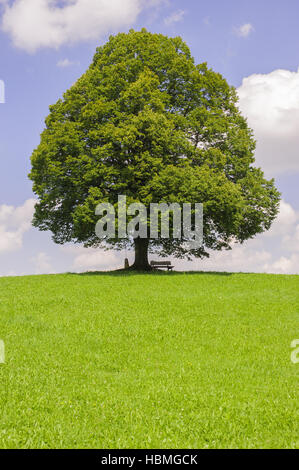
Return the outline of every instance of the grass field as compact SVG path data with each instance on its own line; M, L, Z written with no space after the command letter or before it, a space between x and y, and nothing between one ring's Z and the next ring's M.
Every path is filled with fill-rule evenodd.
M0 393L0 448L299 448L299 417L298 388L299 366L290 361L290 342L299 336L299 276L248 274L186 273L128 274L112 274L58 275L0 279L0 338L5 341L7 363L0 365L1 388Z

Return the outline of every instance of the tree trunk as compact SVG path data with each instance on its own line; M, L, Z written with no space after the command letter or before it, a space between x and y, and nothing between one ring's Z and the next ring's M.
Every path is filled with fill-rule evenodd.
M135 251L135 261L132 267L133 270L144 271L150 271L151 267L148 261L148 251L149 241L148 239L140 238L139 237L134 239Z

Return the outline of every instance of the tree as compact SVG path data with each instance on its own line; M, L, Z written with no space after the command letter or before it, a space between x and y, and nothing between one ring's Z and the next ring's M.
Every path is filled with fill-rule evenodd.
M179 258L208 257L210 250L230 249L234 242L242 242L268 229L277 214L280 196L272 180L265 180L262 170L253 166L255 145L252 133L237 106L237 93L221 75L208 68L206 63L196 65L187 46L180 37L170 38L160 34L151 34L144 29L139 32L132 31L112 36L104 46L98 48L89 69L50 110L39 146L32 154L32 169L29 176L33 182L33 189L38 197L33 224L41 230L51 230L55 243L75 242L90 246L104 246L119 249L126 245L135 245L135 269L149 269L148 252L158 253L162 256L172 255ZM95 233L96 222L95 207L102 202L116 203L119 194L127 196L128 203L141 202L147 207L153 202L204 203L204 239L202 247L192 250L186 249L185 239L145 239L125 240L116 238L99 240Z

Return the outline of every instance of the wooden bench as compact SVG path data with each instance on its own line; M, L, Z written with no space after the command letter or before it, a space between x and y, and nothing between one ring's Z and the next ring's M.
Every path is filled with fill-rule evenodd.
M150 264L153 269L167 269L168 271L173 269L175 267L173 266L172 266L170 261L151 261Z

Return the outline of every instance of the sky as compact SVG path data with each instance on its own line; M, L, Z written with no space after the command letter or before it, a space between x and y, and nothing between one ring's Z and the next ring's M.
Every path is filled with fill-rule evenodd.
M0 276L113 269L123 266L125 255L132 261L133 253L86 249L79 245L55 245L49 232L41 232L31 226L35 195L27 175L30 170L30 157L34 148L38 145L49 105L55 103L62 95L87 69L98 46L106 42L110 34L146 27L149 31L174 36L180 35L188 44L197 63L205 62L216 71L221 73L238 91L240 108L254 132L257 141L256 164L262 167L267 177L274 178L282 196L279 216L269 231L241 245L235 245L231 251L212 253L210 259L188 262L174 260L175 269L258 272L292 274L299 273L299 13L299 0L208 0L75 0L0 0Z

